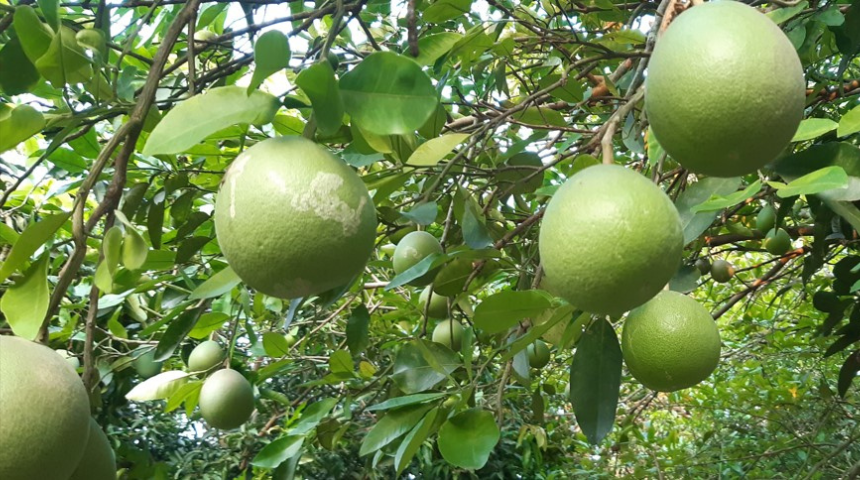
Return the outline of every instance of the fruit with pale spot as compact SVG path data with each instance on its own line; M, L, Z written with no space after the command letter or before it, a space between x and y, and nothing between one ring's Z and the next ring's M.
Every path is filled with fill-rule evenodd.
M394 252L392 260L394 270L397 275L401 274L434 253L442 253L443 250L439 241L431 234L425 231L416 231L408 234L401 239ZM435 267L423 275L409 282L409 284L417 286L423 286L432 282L439 269Z
M362 180L349 166L322 147L303 137L279 137L262 141L240 154L233 162L225 176L216 201L214 218L218 242L231 267L246 284L265 294L286 299L316 295L347 284L361 273L373 249L377 223L374 207Z
M229 369L215 371L204 383L200 391L199 404L200 410L203 417L209 425L216 428L228 430L237 428L247 422L254 410L254 402L253 387L239 372Z

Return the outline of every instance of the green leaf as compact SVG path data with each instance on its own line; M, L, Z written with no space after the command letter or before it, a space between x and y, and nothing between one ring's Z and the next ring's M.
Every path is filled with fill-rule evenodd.
M385 290L390 290L406 284L424 275L428 272L440 266L447 261L448 257L444 254L438 253L433 253L416 264L395 277L386 285Z
M34 108L28 105L19 105L13 109L9 116L0 120L0 153L4 152L14 147L38 133L44 128L46 123L42 114Z
M454 296L462 292L472 272L472 261L462 258L455 258L440 269L433 282L433 291L437 294L444 296Z
M808 1L802 1L796 5L788 7L779 8L766 13L766 15L778 25L783 23L791 19L809 6Z
M144 155L173 154L182 152L196 145L209 136L223 129L240 124L264 125L271 122L279 106L278 98L266 93L256 90L248 96L243 88L237 86L216 87L208 91L185 100L168 112L151 133L143 150Z
M40 260L34 262L21 279L16 284L9 287L0 299L0 308L5 316L8 323L16 335L29 340L34 340L38 336L39 330L47 313L49 304L49 291L47 277L50 254L43 254Z
M570 397L578 424L590 443L597 444L611 431L615 419L621 378L622 356L617 337L610 323L605 319L597 319L581 337L574 354L570 372Z
M281 32L277 30L269 30L261 35L257 40L254 46L254 59L255 67L251 81L247 89L247 93L249 94L258 87L270 76L278 71L288 67L291 56L290 48L287 37Z
M268 356L274 358L280 358L286 356L289 352L290 346L283 334L275 332L265 332L263 335L263 348Z
M150 203L150 206L147 218L147 229L153 249L160 249L163 230L165 207L165 192L162 190L155 195Z
M414 340L405 344L397 354L394 364L392 379L403 392L408 395L422 392L431 388L443 380L459 366L459 361L454 353L440 345L420 340ZM426 342L423 346L437 356L434 360L438 367L443 368L441 373L425 359L424 350L419 346L418 342Z
M171 321L161 338L155 350L154 361L163 361L170 357L176 349L194 327L201 313L200 309L196 308L184 312Z
M185 383L168 397L164 411L169 412L174 410L179 407L182 403L194 398L193 403L196 403L203 385L203 381L194 381Z
M323 135L332 135L338 132L342 125L344 113L344 105L334 71L326 60L315 64L303 70L297 77L295 82L305 93L311 101L318 128Z
M127 228L122 245L122 262L125 267L130 270L136 270L141 268L145 262L147 257L148 247L143 237L139 234L135 228Z
M252 465L263 468L276 468L288 459L297 455L300 451L305 439L304 436L300 436L286 435L266 445L254 458L251 463Z
M111 275L115 273L121 259L122 246L123 242L123 232L121 227L114 225L106 232L102 241L102 252L104 256L104 262Z
M844 137L855 133L860 132L860 106L859 104L842 116L838 125L837 132L837 137Z
M41 77L33 64L26 55L20 43L20 39L16 36L11 38L0 50L0 89L8 95L17 95L31 91L36 85Z
M187 381L190 374L185 372L175 370L161 373L148 379L132 388L125 396L127 400L136 401L147 401L167 399L179 390Z
M684 235L684 243L687 244L698 238L712 224L718 213L717 211L703 212L696 213L691 210L713 196L724 196L736 191L741 183L740 177L728 178L706 177L689 186L678 196L675 205L680 217Z
M844 398L854 379L860 371L860 350L857 350L848 356L840 369L838 377L838 391L840 396Z
M13 20L13 25L18 38L24 51L30 62L35 63L49 48L54 36L53 31L42 22L33 8L29 6L20 6L15 9Z
M10 251L8 256L2 266L0 266L0 282L5 281L11 274L20 269L35 251L51 238L58 229L64 224L72 213L60 213L46 216L40 221L29 226L24 230Z
M460 468L473 469L481 469L486 463L490 454L500 438L500 431L491 412L477 408L473 408L464 411L448 419L440 429L438 439L438 447L444 459L449 463Z
M433 223L437 215L438 207L435 201L429 201L418 205L408 212L401 212L401 215L419 225L429 225Z
M351 356L349 352L345 350L337 350L330 355L329 362L329 367L331 372L337 374L341 373L352 374L354 373L355 367Z
M466 204L463 215L462 224L463 237L467 245L474 250L481 250L494 244L485 224L485 219L478 206L470 199Z
M370 430L363 440L360 448L359 455L362 456L372 453L389 444L401 436L409 431L421 420L425 413L431 409L431 405L418 405L405 407L391 411L377 421L376 425Z
M358 355L366 349L370 342L368 332L370 319L368 309L362 304L352 310L346 328L346 344L352 355Z
M424 403L444 397L448 394L446 393L427 393L421 394L408 395L400 397L396 397L368 407L365 411L381 411L400 407L404 406Z
M534 317L551 307L550 299L544 294L535 290L517 291L510 290L497 293L484 299L475 310L474 325L490 334L505 331L514 326L523 319Z
M838 188L844 187L848 182L848 177L844 169L839 166L832 166L817 170L792 181L788 185L782 186L778 186L771 182L771 185L777 188L777 195L782 198L786 198L798 195L806 195L815 194Z
M203 339L209 336L211 333L220 329L226 321L230 319L230 316L225 313L219 312L210 312L202 315L191 331L188 336L195 339Z
M553 126L568 127L567 123L563 116L560 112L548 108L532 107L528 107L523 110L514 114L511 118L528 125L547 126L545 125Z
M438 0L423 11L422 20L428 23L438 23L468 15L471 8L472 0Z
M419 55L413 59L420 65L428 66L433 64L441 57L446 54L463 38L462 34L450 32L441 33L422 36L418 41Z
M313 430L320 422L334 407L338 403L338 399L334 398L329 398L313 403L304 409L301 416L296 425L289 429L288 433L292 435L303 435Z
M690 211L693 213L716 211L731 207L748 199L760 191L762 186L761 181L757 180L745 189L726 196L713 195L706 201L691 208Z
M420 447L429 435L434 425L439 409L435 408L427 413L422 419L404 438L399 447L395 455L395 464L398 476L410 463L412 459Z
M68 27L62 26L57 34L55 34L48 49L34 64L39 73L49 81L56 88L61 88L67 84L86 83L93 77L93 69L89 58L78 44L75 36L75 32Z
M792 139L792 142L804 141L816 138L824 134L836 129L838 124L832 120L824 118L809 118L801 121L797 131Z
M467 139L471 135L454 133L431 139L420 145L410 156L407 162L409 166L426 167L435 166L458 145Z
M414 61L392 52L377 52L368 56L349 72L342 77L339 83L345 109L362 130L379 135L409 134L422 126L435 111L438 103L438 95L430 79Z
M58 10L59 4L58 0L37 0L37 3L48 24L56 31L59 27L60 24Z
M228 266L213 275L200 285L193 290L189 297L190 301L200 299L211 298L219 296L229 292L242 281L232 268Z

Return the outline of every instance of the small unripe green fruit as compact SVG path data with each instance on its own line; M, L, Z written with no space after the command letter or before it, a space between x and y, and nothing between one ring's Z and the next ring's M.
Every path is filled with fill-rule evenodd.
M31 480L68 479L83 456L89 431L90 405L85 387L77 374L63 358L48 347L13 336L0 336L0 480Z
M550 359L550 352L545 342L537 339L535 342L527 346L527 354L529 363L532 368L541 368L548 364Z
M116 480L116 466L115 455L107 437L101 428L95 420L91 418L90 423L89 434L84 453L76 469L69 480Z
M440 322L435 328L432 335L432 339L434 342L442 344L448 347L452 350L457 351L461 350L462 338L464 329L461 323L452 319Z
M392 243L388 243L379 247L379 252L390 257L392 257L395 251L396 247L397 246Z
M705 258L701 258L696 261L695 265L702 275L708 274L711 270L711 264L709 260Z
M298 341L298 339L293 335L289 333L285 335L285 339L288 346L291 347L295 345Z
M761 209L756 218L756 230L764 233L768 232L775 227L776 221L776 211L773 206L767 205Z
M788 252L791 248L791 238L785 230L780 228L781 229L773 229L769 231L764 241L764 246L767 251L773 255L781 256Z
M254 411L254 397L252 385L237 371L230 369L215 371L204 383L200 391L199 404L200 410L203 417L209 425L216 428L228 430L237 428L246 422Z
M106 40L104 32L98 29L82 29L76 33L76 40L79 45L95 51L103 51L106 44Z
M448 297L433 293L430 299L430 304L427 313L430 318L435 318L440 319L448 317ZM431 289L428 285L422 292L419 297L419 309L422 314L424 313L427 304L427 300L431 293Z
M441 245L437 239L431 234L425 231L416 231L410 233L403 237L397 245L392 259L394 271L398 275L414 266L430 255L443 252ZM417 286L424 286L431 283L439 269L434 269L408 283Z
M729 282L734 275L734 267L728 262L722 259L714 260L711 270L711 276L716 282L723 283Z
M216 33L208 30L199 30L194 33L193 39L198 42L211 42L219 36Z
M211 369L223 362L226 353L216 341L208 340L196 346L189 356L188 363L189 370L192 372L203 372Z
M154 360L155 354L155 349L151 349L140 355L134 360L133 365L138 374L145 379L156 375L161 372L163 362L157 362Z

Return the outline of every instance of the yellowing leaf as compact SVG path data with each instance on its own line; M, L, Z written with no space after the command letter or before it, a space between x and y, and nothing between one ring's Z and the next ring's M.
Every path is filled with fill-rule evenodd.
M458 145L468 138L470 134L460 134L450 134L431 139L419 146L408 159L407 164L411 166L435 166Z

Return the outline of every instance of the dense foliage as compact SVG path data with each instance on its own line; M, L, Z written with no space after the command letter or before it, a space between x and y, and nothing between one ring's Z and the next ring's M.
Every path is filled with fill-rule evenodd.
M114 448L122 478L391 478L401 474L431 478L567 478L572 476L650 478L856 478L860 472L860 437L857 374L860 369L860 208L860 2L806 0L751 2L782 28L800 56L808 88L804 118L787 152L757 173L731 178L696 176L679 167L650 133L642 99L649 56L671 19L700 1L336 0L131 0L123 1L0 0L0 261L0 332L40 341L77 356L95 415ZM594 317L553 296L540 264L537 238L546 204L567 177L600 162L623 165L653 180L675 203L684 227L684 264L670 281L671 289L692 295L716 317L722 340L721 364L703 384L668 394L651 392L629 376L618 347L623 317ZM371 260L354 283L308 298L282 300L251 290L228 266L215 235L213 208L224 173L239 153L267 138L294 135L310 138L334 152L360 175L372 197L379 223ZM189 371L186 361L195 346L208 338L225 347L229 365L254 384L255 412L239 430L210 429L196 406L206 373ZM414 230L430 232L444 248L395 275L393 258L399 240ZM431 342L440 306L419 301L424 278L433 278L432 291L450 297L443 308L465 327L459 339ZM551 345L549 364L530 368L529 348L540 336ZM786 238L763 241L773 226L785 229ZM636 255L630 246L616 255Z

